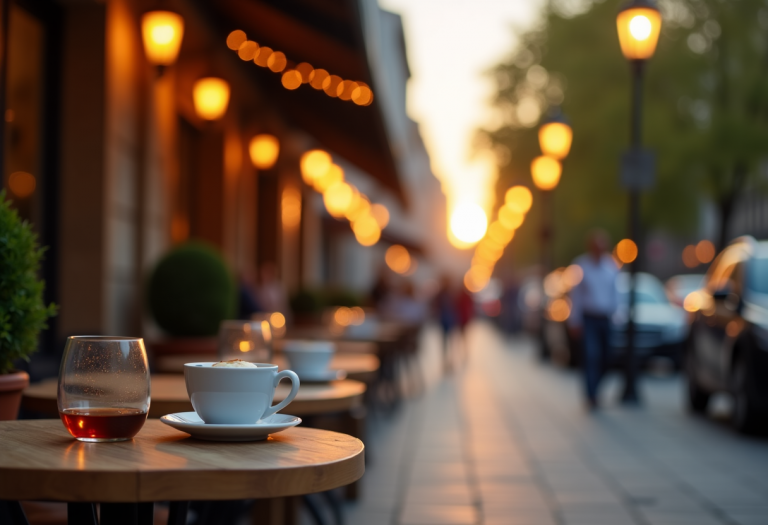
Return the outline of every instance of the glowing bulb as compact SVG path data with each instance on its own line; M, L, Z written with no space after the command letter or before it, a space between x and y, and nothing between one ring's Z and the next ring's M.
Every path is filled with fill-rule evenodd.
M524 186L514 186L507 191L505 195L505 205L514 212L524 214L528 212L532 204L532 195L529 189Z
M479 205L472 203L464 203L457 206L451 216L450 223L451 230L454 236L461 242L472 244L482 239L486 232L487 228L487 218L485 213Z
M199 117L205 120L217 120L223 116L226 112L229 100L230 90L228 83L222 79L213 77L198 79L194 84L193 89L193 100L196 111Z
M280 312L275 312L270 315L269 321L271 325L277 329L281 328L285 326L286 322L285 316Z
M629 27L630 32L635 39L641 41L646 40L651 35L652 25L648 17L641 15L636 15L630 20Z
M179 14L169 11L152 11L145 13L142 17L142 37L147 58L152 64L166 66L174 63L178 55L184 32L184 20Z
M633 262L637 258L638 252L638 248L635 242L630 239L622 239L616 246L616 255L621 263L626 264Z
M302 155L300 162L300 168L303 180L308 184L312 185L316 179L320 178L328 171L332 164L331 156L326 152L322 150L310 150Z
M536 187L543 191L549 191L554 189L559 182L562 170L561 164L552 157L544 156L539 156L532 161L531 168L532 178Z
M275 136L268 134L259 134L252 138L249 145L249 152L253 166L259 169L269 169L273 167L277 160L280 148L279 141Z
M409 269L411 265L411 258L407 249L400 245L393 245L385 252L385 261L388 267L393 271L400 274L406 273Z

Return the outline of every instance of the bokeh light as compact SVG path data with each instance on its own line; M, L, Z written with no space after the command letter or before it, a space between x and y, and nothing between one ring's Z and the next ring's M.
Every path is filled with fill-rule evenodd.
M351 186L343 182L336 182L325 190L323 194L323 198L326 209L333 217L342 217L348 209L352 202L353 198L353 191Z
M322 90L324 82L330 75L326 70L322 69L316 69L311 72L309 82L312 87L317 90Z
M561 176L562 170L561 164L554 158L546 156L539 156L532 161L531 166L531 172L533 181L537 188L543 191L549 191L554 189L558 184Z
M341 77L334 75L330 75L323 81L322 88L328 96L337 97L337 91L339 85L342 81Z
M302 83L306 84L310 82L314 69L312 65L306 62L302 62L297 65L295 69L301 74L302 79Z
M380 229L384 229L388 225L390 218L390 214L388 210L384 205L379 203L375 203L370 206L370 212L371 216L375 219Z
M511 211L523 214L528 212L532 204L532 200L533 200L531 191L526 186L514 186L507 191L505 195L505 204Z
M259 50L259 44L253 41L246 40L240 44L237 51L239 58L245 61L249 61L253 60L256 54Z
M281 82L284 87L289 90L294 90L300 87L302 83L302 79L301 75L298 71L294 70L288 70L283 73L281 78Z
M22 171L18 171L11 174L8 179L8 186L12 194L20 198L25 198L30 196L36 189L36 178L30 173Z
M703 300L700 292L696 291L692 291L685 298L683 304L683 308L687 311L692 313L700 310L703 304Z
M341 167L335 164L331 164L327 171L321 176L314 180L314 185L315 189L320 192L325 192L329 187L338 182L342 182L344 179L344 173Z
M696 245L687 245L682 252L682 260L684 265L688 268L694 268L699 265L699 261L696 252Z
M571 307L569 300L566 298L556 298L548 305L547 312L549 317L552 321L559 322L564 322L570 317Z
M226 112L229 100L230 92L229 84L221 78L211 77L206 77L196 81L193 86L193 100L196 112L201 119L208 120L217 120L223 116Z
M570 289L580 284L583 278L583 270L580 266L576 264L572 264L566 268L563 272L562 277L565 285Z
M245 32L241 30L234 30L227 36L226 44L229 49L234 51L238 51L241 44L247 40L247 36Z
M269 47L260 47L254 56L253 60L256 65L263 67L268 67L268 63L269 59L273 53L273 50Z
M381 231L375 219L369 215L364 216L352 223L352 228L357 241L364 246L371 246L377 243L381 235Z
M286 319L284 315L280 312L274 312L269 316L269 321L272 326L277 329L283 328L286 323Z
M695 246L695 254L698 261L703 264L708 264L714 259L716 252L714 244L708 240L702 240Z
M411 263L411 258L407 249L400 245L392 245L387 250L385 254L385 261L388 267L393 271L400 274L405 274L410 269Z
M326 174L332 165L332 158L328 153L322 150L316 149L305 152L301 157L300 162L300 170L304 181L309 185L313 185L317 179Z
M279 155L280 147L279 140L274 135L268 134L260 134L253 137L249 144L249 153L252 163L255 168L264 170L272 168L276 162Z
M636 243L630 239L622 239L616 246L616 255L621 263L626 264L633 262L638 257L638 249Z
M514 230L520 227L524 220L524 214L513 210L505 204L501 206L498 212L498 220L504 227L510 230Z
M280 72L285 69L287 64L287 60L285 54L278 51L271 54L267 61L267 66L271 71L276 72ZM299 73L299 83L301 83L301 78Z
M478 205L474 203L464 203L457 206L451 215L450 224L451 231L458 240L465 243L472 244L482 239L486 232L487 228L487 218L482 208Z
M147 58L152 64L166 66L174 63L178 55L184 32L184 21L180 15L171 11L159 10L145 13L142 17L142 37Z
M566 157L569 153L572 141L572 128L563 122L551 122L541 126L539 130L539 142L544 155L560 160Z

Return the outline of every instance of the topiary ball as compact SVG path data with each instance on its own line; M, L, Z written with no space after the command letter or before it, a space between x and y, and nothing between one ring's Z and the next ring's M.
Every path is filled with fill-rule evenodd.
M237 298L235 282L224 261L215 249L205 244L197 242L189 242L175 248L160 260L149 279L148 302L150 311L157 324L165 331L171 335L179 337L200 337L217 335L221 320L233 318L236 312Z

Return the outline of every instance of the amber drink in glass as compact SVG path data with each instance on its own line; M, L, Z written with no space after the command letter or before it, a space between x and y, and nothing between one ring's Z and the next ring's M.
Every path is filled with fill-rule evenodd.
M140 431L146 419L150 403L150 376L143 339L126 337L74 336L67 339L59 375L58 390L58 407L60 416L65 426L72 436L81 441L92 442L111 442L131 439Z

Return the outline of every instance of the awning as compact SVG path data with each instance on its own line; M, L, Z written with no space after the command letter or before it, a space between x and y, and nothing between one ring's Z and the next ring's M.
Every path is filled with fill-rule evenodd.
M282 87L280 75L248 63L243 63L255 77L267 96L278 106L281 114L288 120L311 135L324 147L358 166L395 194L405 204L404 193L399 181L397 165L386 131L382 106L376 99L377 87L373 80L368 62L362 30L362 21L358 0L323 1L319 0L217 0L213 2L198 2L201 8L213 14L222 32L222 41L230 30L242 29L249 37L260 44L284 52L288 59L296 63L307 62L316 68L322 68L345 79L363 81L373 88L374 100L371 105L362 107L327 95L308 86L291 91Z

